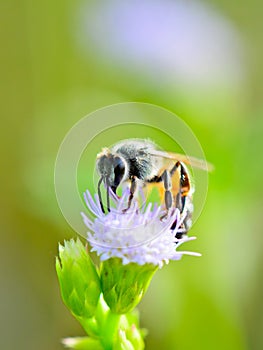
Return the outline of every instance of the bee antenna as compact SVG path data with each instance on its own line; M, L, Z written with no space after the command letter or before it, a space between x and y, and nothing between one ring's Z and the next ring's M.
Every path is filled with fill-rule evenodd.
M102 201L102 199L100 187L103 180L103 177L101 177L98 183L98 192L99 200L102 212L105 213L105 211Z
M109 190L110 186L109 188L109 183L108 178L106 178L107 192L107 206L108 212L112 211L110 209L110 201Z

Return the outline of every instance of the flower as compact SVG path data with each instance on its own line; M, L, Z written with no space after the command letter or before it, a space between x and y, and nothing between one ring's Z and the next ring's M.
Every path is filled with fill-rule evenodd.
M115 201L115 205L111 207L109 213L104 213L101 208L99 196L95 194L94 200L88 190L84 193L84 197L86 204L89 209L96 217L93 221L83 213L82 214L85 223L89 230L87 234L87 238L91 246L91 251L95 251L101 260L100 273L101 286L104 299L112 312L115 314L126 314L136 307L147 290L151 280L157 269L163 267L164 263L168 264L170 260L179 260L183 254L199 255L199 254L182 251L177 251L177 249L182 243L194 239L189 237L185 237L178 239L175 237L180 228L183 218L177 208L167 214L162 207L151 203L143 205L139 208L139 201L133 201L131 206L127 211L127 203L130 191L127 188L119 200L112 192L110 197Z
M183 254L198 255L197 253L176 250L183 243L195 239L195 237L184 237L180 239L175 238L176 233L180 230L180 226L183 220L178 209L176 209L164 219L165 213L162 207L151 203L144 205L140 208L137 201L133 201L131 208L125 212L124 209L127 208L127 201L129 194L129 189L127 189L119 201L112 193L112 198L115 199L115 206L111 208L111 212L104 214L101 208L98 195L96 193L93 199L89 191L84 192L84 197L86 204L89 209L95 216L94 222L85 214L81 213L85 224L88 228L87 238L91 246L91 251L96 251L102 262L112 258L121 258L123 266L130 263L135 263L139 265L152 264L160 268L171 260L179 260ZM176 222L175 228L172 231L171 227L174 222Z

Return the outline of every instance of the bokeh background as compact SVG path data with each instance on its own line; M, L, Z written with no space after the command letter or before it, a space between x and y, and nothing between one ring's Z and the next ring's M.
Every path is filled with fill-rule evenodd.
M140 307L142 326L148 328L147 349L208 349L255 350L263 348L263 265L262 204L263 86L262 3L258 1L197 1L169 0L47 1L11 0L2 2L1 19L3 26L1 52L1 152L1 221L0 348L8 350L61 350L60 339L65 336L82 335L83 331L64 306L61 300L54 265L58 242L76 236L63 217L56 202L53 183L54 164L60 143L69 129L84 116L98 108L114 103L130 101L155 103L174 112L187 122L199 139L208 159L215 165L216 171L209 176L210 183L205 209L190 233L199 239L191 244L191 248L202 253L202 258L187 257L166 267L156 275ZM90 163L87 167L87 188L93 171Z

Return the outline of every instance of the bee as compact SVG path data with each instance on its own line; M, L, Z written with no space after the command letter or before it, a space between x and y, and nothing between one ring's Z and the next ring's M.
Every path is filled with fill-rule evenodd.
M180 238L187 233L191 226L191 218L193 210L193 203L192 196L194 191L194 187L186 164L205 170L210 170L211 166L205 161L175 153L167 152L160 150L155 143L149 140L139 139L127 139L116 144L110 148L103 148L101 152L97 155L96 166L100 178L98 184L98 193L100 201L101 209L105 213L100 187L104 182L107 192L107 208L110 212L110 189L116 194L117 189L122 183L130 181L130 190L127 207L124 212L130 208L135 195L140 185L144 187L150 185L157 186L162 200L165 206L166 212L165 216L175 208L178 208L183 219L179 231L176 235L176 238ZM176 222L172 225L171 229L176 228Z

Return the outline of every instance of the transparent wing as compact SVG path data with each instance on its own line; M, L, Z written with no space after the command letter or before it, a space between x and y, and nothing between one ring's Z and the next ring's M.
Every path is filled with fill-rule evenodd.
M214 166L212 164L200 159L194 157L188 156L178 153L159 151L161 150L151 150L150 152L152 156L160 157L164 158L168 160L180 161L184 163L192 166L199 169L207 171L212 171L214 170Z

